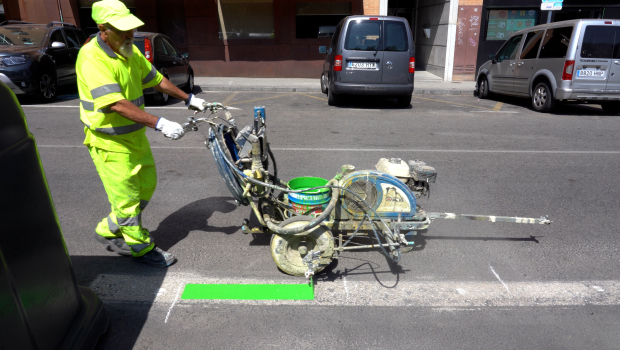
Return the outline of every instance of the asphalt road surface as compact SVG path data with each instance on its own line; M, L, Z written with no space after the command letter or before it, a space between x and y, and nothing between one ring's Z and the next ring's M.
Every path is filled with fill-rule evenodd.
M282 180L306 175L331 179L345 163L372 170L380 158L421 159L438 170L437 182L431 185L430 198L418 201L427 211L529 217L549 216L552 226L444 220L435 220L427 232L414 238L416 249L404 255L399 265L389 263L379 251L346 253L315 279L315 299L310 301L181 300L179 296L187 283L306 283L304 278L287 276L276 268L269 249L270 236L241 233L242 220L250 216L250 207L237 207L204 144L206 127L175 141L165 139L161 133L147 130L158 169L158 187L142 219L160 247L178 256L178 263L167 269L152 268L108 251L93 239L95 225L110 212L108 200L83 141L77 96L68 94L52 105L23 104L29 127L35 137L78 283L93 288L103 301L111 322L107 333L101 338L97 349L620 349L620 278L619 229L620 116L604 114L598 105L561 105L551 115L532 112L526 100L507 98L480 100L473 96L414 95L410 109L397 109L395 100L376 98L351 99L342 107L328 107L325 94L308 93L200 92L199 96L209 101L220 101L230 106L239 126L250 124L255 104L266 106L268 134ZM165 107L147 107L147 112L182 123L191 114L177 101Z

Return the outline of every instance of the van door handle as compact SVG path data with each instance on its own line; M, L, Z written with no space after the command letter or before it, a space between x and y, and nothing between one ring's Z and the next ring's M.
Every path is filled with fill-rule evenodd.
M620 65L620 61L619 60L615 60L614 63L614 64L619 65Z
M512 61L510 64L511 67L515 65L514 61L513 63Z
M518 66L522 66L525 62L518 62L517 64Z

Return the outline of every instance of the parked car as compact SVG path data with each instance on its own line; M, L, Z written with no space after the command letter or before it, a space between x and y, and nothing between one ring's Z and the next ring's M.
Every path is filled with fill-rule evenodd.
M328 95L328 105L338 105L341 95L345 94L358 95L380 95L396 98L399 106L405 107L410 105L414 85L415 57L411 30L406 19L401 17L385 16L350 16L341 20L336 28L329 47L321 46L319 52L327 54L324 64L321 79L321 90Z
M189 54L181 52L168 36L160 33L142 32L137 32L134 36L134 44L155 67L158 71L174 84L188 92L193 92L194 88L194 75L193 70L189 62ZM156 104L163 105L168 103L169 96L160 92L153 88L146 88L143 92L147 99ZM88 40L89 41L99 34L91 34Z
M620 113L620 20L580 19L539 25L519 31L512 35L495 55L480 67L477 76L477 90L479 98L487 98L493 93L526 97L530 98L534 110L545 113L552 110L557 101L574 100L578 101L600 103L604 111L611 113Z
M70 23L52 22L45 24L38 24L16 21L7 21L0 24L0 80L7 84L15 94L25 94L34 95L40 102L47 102L55 100L57 96L57 86L65 84L76 84L75 64L79 50L87 39L87 34Z

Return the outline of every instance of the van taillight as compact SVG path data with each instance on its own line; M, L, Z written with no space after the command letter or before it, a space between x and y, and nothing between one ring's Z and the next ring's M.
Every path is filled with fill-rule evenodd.
M605 21L605 24L612 24L612 22L610 21Z
M334 65L334 71L342 71L342 57L341 55L337 55L335 56Z
M149 62L153 63L153 54L152 47L150 39L146 38L145 37L144 42L145 51L144 53L145 57Z
M414 73L415 71L415 57L410 57L409 64L409 73Z
M575 62L574 60L566 60L564 66L564 68L562 76L562 80L572 80Z

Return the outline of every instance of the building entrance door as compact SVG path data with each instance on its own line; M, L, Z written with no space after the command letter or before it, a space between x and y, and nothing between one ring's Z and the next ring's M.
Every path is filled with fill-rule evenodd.
M396 16L406 18L409 24L413 37L414 42L416 41L415 34L415 13L416 5L417 1L405 0L388 0L388 8L387 15L392 16Z

